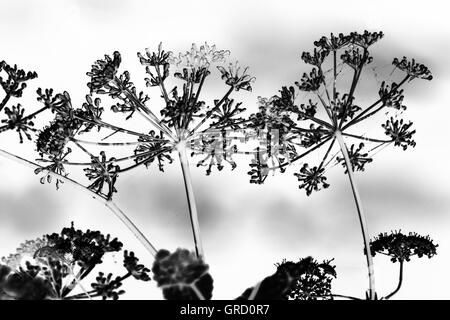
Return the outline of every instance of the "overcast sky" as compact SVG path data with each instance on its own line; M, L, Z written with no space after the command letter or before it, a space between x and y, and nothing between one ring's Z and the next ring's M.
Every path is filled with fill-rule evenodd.
M406 151L391 147L379 153L363 174L356 175L372 236L395 228L429 235L439 243L438 256L432 259L419 259L406 266L404 287L397 297L407 299L449 299L447 270L450 262L450 201L448 123L449 118L448 93L450 82L450 25L446 1L397 1L319 1L138 1L100 0L44 1L0 0L0 59L38 73L40 77L31 83L20 103L31 109L37 108L35 93L36 87L53 87L57 91L68 90L75 104L81 105L88 90L86 73L95 60L116 50L121 52L124 67L137 77L132 78L140 88L144 88L143 73L135 53L149 47L155 49L161 40L167 49L175 52L188 50L192 42L207 42L229 50L233 58L250 67L250 73L256 77L253 92L238 95L249 111L257 111L256 97L276 94L281 85L293 84L307 68L300 59L301 52L312 49L314 40L331 33L371 30L385 32L385 37L373 51L374 65L385 66L395 57L413 57L429 66L435 80L412 83L405 91L406 117L415 122L417 147ZM366 272L358 221L347 178L339 165L327 173L331 188L307 198L292 174L299 168L290 168L285 174L269 178L263 187L248 184L248 163L243 161L233 173L227 168L206 178L203 168L193 168L192 173L198 204L206 257L215 281L214 297L224 299L237 297L243 290L274 271L273 264L285 258L294 260L311 254L318 259L335 258L338 276L334 286L337 293L362 296L367 284ZM117 236L150 266L153 260L140 245L103 206L67 185L57 192L51 185L40 186L38 178L29 169L5 159L0 159L0 256L9 254L24 240L59 230L74 221L78 227L96 229ZM192 247L183 183L181 179L179 163L175 162L163 173L150 169L140 168L120 178L117 202L136 222L159 248ZM397 266L378 256L375 260L377 288L382 295L396 287ZM143 284L125 283L128 298L159 299L162 295L153 282ZM1 148L21 154L32 160L36 158L31 142L18 147L16 133L10 132L0 136ZM114 268L114 258L107 262Z

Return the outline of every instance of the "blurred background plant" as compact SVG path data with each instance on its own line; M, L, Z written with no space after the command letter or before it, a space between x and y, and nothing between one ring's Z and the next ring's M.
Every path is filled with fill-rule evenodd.
M91 289L86 289L82 283L96 267L102 264L104 256L122 251L123 244L116 238L111 239L110 235L104 236L101 232L76 230L73 224L70 228L65 228L59 233L48 234L38 239L24 242L15 253L1 259L0 266L0 300L59 300L90 299L98 297L117 300L125 292L122 288L123 282L129 278L144 281L150 281L149 270L143 265L138 263L139 259L135 256L133 252L123 251L123 265L126 270L125 274L113 277L113 273L100 272L91 285ZM77 289L81 289L81 293L73 293Z

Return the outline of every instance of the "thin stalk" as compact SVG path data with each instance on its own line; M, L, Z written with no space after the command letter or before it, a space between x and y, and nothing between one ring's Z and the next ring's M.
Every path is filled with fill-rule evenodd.
M403 260L400 260L399 280L398 284L395 290L385 297L386 300L390 298L394 295L400 290L403 280L403 264L404 264Z
M116 131L113 133L119 132L140 137L147 137L151 138L153 137L149 135L136 132L126 129L107 123L104 122L100 120L97 120L93 121L80 116L74 115L74 119L75 118L88 123L110 129Z
M361 73L362 69L362 65L359 70L355 70L354 76L352 82L348 97L343 109L342 117L339 123L339 128L341 128L344 122L346 117L347 107L352 103L353 95L359 80Z
M301 154L297 156L290 160L283 163L278 166L267 169L270 170L274 170L282 168L289 165L298 160L304 157L309 154L315 150L319 148L331 139L331 137L330 136L326 136L323 141L315 145L315 146Z
M380 143L388 143L393 141L391 140L384 140L372 138L361 136L350 134L343 132L342 131L342 135L350 137L361 140L373 142Z
M66 297L63 298L67 300L81 299L89 297L89 299L93 300L90 298L101 296L101 294L96 290L94 289L87 292L74 295ZM127 274L121 277L117 280L112 281L111 284L121 282L126 279L130 277L132 275L131 273L127 273Z
M215 110L219 109L223 102L227 99L229 95L233 92L234 88L232 85L229 90L227 92L222 98L212 109L208 111L205 117L189 132L189 136L190 136L196 132L204 123L208 120Z
M360 224L364 245L366 252L366 258L368 271L369 281L369 298L374 301L376 292L375 289L375 279L374 272L373 261L370 248L370 243L367 224L360 197L355 181L353 173L352 167L347 148L343 139L341 132L337 129L335 136L340 146L346 165L347 169L347 173L349 178L355 202Z
M105 205L113 214L121 220L124 224L133 234L149 252L152 256L156 256L157 250L125 213L111 200L106 199L100 195L88 189L81 184L63 175L60 175L54 172L48 171L48 174L57 179L61 180L77 188L86 193L91 197ZM32 168L34 170L39 168L44 169L45 168L32 162L12 154L4 150L0 149L0 156L7 158L14 161Z
M137 98L134 92L127 88L124 92L125 96L131 100L135 105L142 115L153 125L159 129L159 130L164 132L169 137L173 139L172 133L170 129L151 111ZM156 69L160 78L160 76L159 69L157 68ZM120 82L117 78L115 79L116 83ZM165 93L165 98L167 98L167 93ZM147 115L148 117L144 116Z
M103 146L121 146L134 145L143 144L143 142L142 141L126 142L101 142L89 141L73 138L73 140L78 142L79 143L92 145Z
M7 93L0 103L0 111L2 110L9 100L11 96L11 94L9 93Z
M331 151L335 142L336 138L334 137L333 136L332 142L331 142L329 147L328 148L326 153L319 166L319 169L323 168L323 166Z
M333 50L333 77L334 75L333 84L333 102L335 106L336 104L336 89L337 71L337 63L336 50Z
M133 234L142 244L146 249L149 252L155 257L158 250L153 246L153 245L133 222L111 199L105 201L105 206L112 211L115 215Z
M327 123L327 122L315 117L309 115L301 111L297 111L299 110L293 112L312 121L318 123L316 124L322 125L330 129L334 129L332 124Z
M199 259L204 259L204 253L201 238L198 216L196 204L190 171L186 149L185 141L181 141L178 145L177 148L182 170L185 188L188 204L190 218L193 234L196 254Z
M203 294L202 293L195 284L195 283L189 287L192 289L199 299L200 300L206 300Z
M321 102L328 116L333 123L334 121L334 119L330 109L328 107L323 99L320 95L318 91L316 91L316 94L319 99Z
M367 108L359 114L342 128L342 130L344 130L350 126L355 124L363 120L362 117L366 114L381 102L383 101L383 98L388 98L394 91L399 89L410 77L408 74L400 83L395 86L392 87L390 93L386 96L382 98L380 98ZM377 112L379 111L377 108ZM366 118L368 117L364 117L364 119Z

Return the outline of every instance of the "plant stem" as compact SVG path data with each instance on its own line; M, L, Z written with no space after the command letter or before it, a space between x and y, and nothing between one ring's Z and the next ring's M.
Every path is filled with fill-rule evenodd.
M9 100L11 96L10 92L9 94L8 92L5 97L4 97L0 103L0 111L1 111Z
M113 212L116 217L118 217L133 234L154 257L157 252L157 250L125 213L111 200L106 199L100 195L88 189L81 184L65 176L49 171L47 173L57 179L64 181L71 185L76 187L86 193L91 197L104 204L109 210ZM44 169L44 167L38 165L32 162L12 154L4 150L0 149L0 156L7 158L30 167L34 170L38 168Z
M188 136L190 136L194 134L210 117L215 111L219 109L223 102L227 99L229 95L233 92L234 88L232 85L230 88L222 98L212 109L208 111L203 119L190 131Z
M373 261L370 248L370 244L365 214L364 215L362 204L358 190L355 181L353 173L352 166L349 156L347 148L343 139L342 134L338 129L335 133L336 138L338 142L346 164L347 169L347 173L349 178L357 210L363 237L364 245L366 253L366 258L368 270L369 280L369 298L373 301L375 298L375 281L374 272Z
M190 172L186 149L185 141L180 141L176 148L178 152L182 170L188 205L191 224L194 240L196 254L198 259L204 259L204 255L201 238L198 216L191 177Z
M386 300L390 298L394 295L400 290L403 280L403 260L400 260L399 280L398 285L394 291L387 295L384 299L386 299Z
M152 256L156 256L157 251L158 251L133 222L112 200L105 200L105 206L112 211L115 215L133 234L152 255Z

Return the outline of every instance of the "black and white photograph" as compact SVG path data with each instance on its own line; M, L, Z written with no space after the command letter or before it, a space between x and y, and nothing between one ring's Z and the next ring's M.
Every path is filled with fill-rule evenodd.
M287 300L294 305L319 300L386 300L450 300L448 271L450 264L450 147L448 94L450 86L450 5L445 1L362 1L170 0L166 1L140 0L0 0L0 300L92 300L178 300L177 319L200 319L221 315L249 315L266 320L273 300ZM228 300L230 305L202 304L202 300Z

